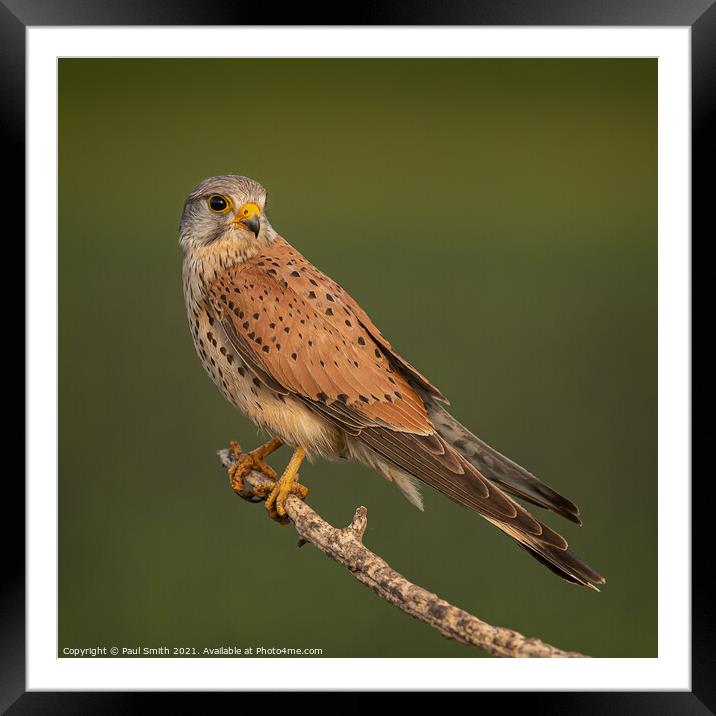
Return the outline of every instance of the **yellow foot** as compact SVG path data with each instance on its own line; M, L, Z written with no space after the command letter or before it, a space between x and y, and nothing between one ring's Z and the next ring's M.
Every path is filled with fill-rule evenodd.
M273 439L249 453L244 453L237 441L230 441L229 449L236 460L228 470L229 482L232 489L238 494L246 499L251 499L255 493L251 490L247 492L244 481L245 477L253 470L260 472L270 479L275 481L276 473L263 459L281 446L282 442L277 439Z
M265 505L270 518L275 520L281 524L286 524L290 521L286 512L285 504L289 495L297 495L300 499L304 499L308 493L308 488L298 482L298 470L305 456L305 452L302 447L297 447L289 463L280 479L264 487L254 489L254 494L263 497L268 491L268 495Z

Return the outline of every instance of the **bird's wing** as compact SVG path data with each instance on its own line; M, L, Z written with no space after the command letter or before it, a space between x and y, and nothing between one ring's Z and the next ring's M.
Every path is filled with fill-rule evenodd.
M266 251L249 261L219 273L209 289L210 305L233 347L260 379L274 389L294 394L318 413L355 436L395 466L477 512L518 541L525 548L567 580L591 586L604 580L598 574L567 552L567 543L563 537L538 521L481 474L479 470L436 433L410 370L397 366L345 299L345 292L289 247L291 252Z
M345 320L349 319L353 324L360 324L375 342L374 350L383 353L392 367L404 374L407 380L438 400L449 403L447 399L429 380L393 349L390 343L382 334L359 304L337 283L322 272L284 240L280 238L271 245L264 255L258 258L258 262L275 271L288 282L295 291L303 296L311 297L311 305L331 323L336 324L341 328ZM336 303L341 304L337 311Z
M345 305L349 307L363 327L367 330L386 355L391 363L407 375L411 382L427 393L431 397L448 404L448 399L429 380L398 353L393 348L389 341L385 338L360 306L348 293L344 292L343 297Z
M338 296L333 300L322 299L330 305L322 310L317 308L315 298L297 293L285 278L278 277L272 266L245 263L220 273L209 290L210 303L234 348L259 378L274 390L288 391L311 402L353 432L366 425L387 425L394 430L420 434L433 433L424 403L403 375L392 366L368 333L351 314L344 312Z

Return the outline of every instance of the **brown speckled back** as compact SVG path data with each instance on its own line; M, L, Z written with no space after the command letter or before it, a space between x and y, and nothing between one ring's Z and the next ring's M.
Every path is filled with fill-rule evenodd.
M426 434L432 432L423 401L409 382L391 363L383 342L379 342L365 324L367 317L356 315L355 304L340 286L316 269L299 253L281 239L249 260L220 273L209 290L209 295L218 312L231 322L233 330L250 345L258 361L279 384L293 392L325 405L336 403L347 406L365 420L364 425L389 425L394 429Z

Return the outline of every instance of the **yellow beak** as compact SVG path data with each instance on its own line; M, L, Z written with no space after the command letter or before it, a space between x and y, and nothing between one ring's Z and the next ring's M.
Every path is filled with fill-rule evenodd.
M249 229L257 237L260 231L261 225L260 219L261 215L261 211L257 204L250 202L240 207L236 214L235 218L232 223L236 224L240 224Z

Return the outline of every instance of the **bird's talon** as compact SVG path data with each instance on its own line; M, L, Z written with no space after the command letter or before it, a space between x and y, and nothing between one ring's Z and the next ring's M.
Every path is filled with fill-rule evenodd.
M294 481L286 480L287 481L280 480L272 490L267 501L266 506L272 519L285 518L286 522L281 519L277 519L283 524L287 524L288 519L285 506L289 495L295 495L302 500L308 495L308 488Z
M243 452L239 443L235 440L231 440L229 444L229 449L232 455L237 459L242 456Z
M228 470L229 482L232 490L245 499L253 501L253 496L258 496L254 489L246 491L244 479L250 472L255 471L259 472L274 481L276 477L276 473L263 459L282 444L275 439L248 453L243 452L240 445L237 441L230 441L229 449L235 461Z
M255 503L265 498L265 505L270 518L284 525L290 522L285 506L288 495L295 495L303 500L308 493L308 488L298 482L298 470L305 455L303 448L297 448L281 478L276 481L276 474L262 459L282 445L280 440L274 439L250 453L244 453L237 441L231 441L229 448L235 460L228 470L230 486L242 498ZM269 479L258 485L247 487L244 478L252 471L258 471Z
M251 493L262 500L266 498L267 494L271 492L277 483L273 480L272 482L259 485L253 487Z
M256 504L264 500L263 498L257 495L252 490L242 493L238 493L240 497L253 504Z
M298 482L298 470L305 455L304 449L298 447L295 452L289 464L280 479L272 485L265 505L270 517L282 524L288 524L289 519L286 513L285 503L289 495L296 495L300 499L304 499L308 493L308 488Z

